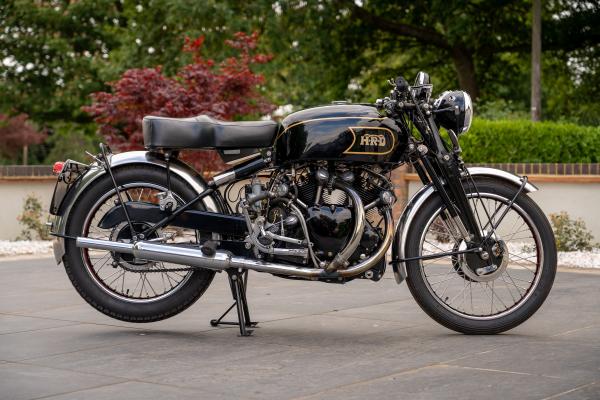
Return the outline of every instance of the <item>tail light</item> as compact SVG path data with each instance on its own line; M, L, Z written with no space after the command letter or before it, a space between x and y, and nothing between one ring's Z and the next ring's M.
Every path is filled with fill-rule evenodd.
M52 171L53 170L53 175L58 175L62 172L65 162L61 161L58 161L54 163Z

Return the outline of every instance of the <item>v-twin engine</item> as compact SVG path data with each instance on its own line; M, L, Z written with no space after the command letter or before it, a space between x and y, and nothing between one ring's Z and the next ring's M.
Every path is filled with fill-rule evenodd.
M245 240L253 247L256 258L299 263L323 270L329 273L344 269L372 257L373 253L383 242L389 226L382 229L381 225L395 200L391 184L385 176L366 168L340 169L331 170L324 164L283 171L273 175L266 184L257 179L245 187L245 195L238 204L246 220L250 234ZM370 271L366 278L379 278L382 274L386 263L382 258L380 268Z

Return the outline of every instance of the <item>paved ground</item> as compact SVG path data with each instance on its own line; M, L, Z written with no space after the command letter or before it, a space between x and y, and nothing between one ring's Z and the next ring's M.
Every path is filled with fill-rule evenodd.
M95 311L78 297L61 268L55 266L51 259L0 261L0 399L164 399L169 398L188 399L376 399L600 399L600 273L560 271L548 301L530 321L509 333L492 337L470 337L453 333L431 321L413 301L405 285L398 287L391 278L378 283L359 281L344 286L282 280L259 274L251 275L249 293L253 315L261 324L254 337L241 339L233 328L211 328L207 323L230 303L226 277L220 274L203 298L182 314L169 320L147 325L132 325L109 319Z

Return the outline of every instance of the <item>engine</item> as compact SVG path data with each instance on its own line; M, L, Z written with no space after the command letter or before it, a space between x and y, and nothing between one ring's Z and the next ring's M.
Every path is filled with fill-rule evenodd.
M245 193L239 204L248 224L251 233L247 239L257 258L281 261L324 269L329 272L347 268L369 258L379 247L385 234L385 229L394 229L384 223L384 213L389 211L395 200L392 186L388 178L376 167L348 167L341 165L336 166L323 162L275 172L267 182L255 179L245 187ZM359 277L376 280L380 279L385 269L385 256L377 264Z

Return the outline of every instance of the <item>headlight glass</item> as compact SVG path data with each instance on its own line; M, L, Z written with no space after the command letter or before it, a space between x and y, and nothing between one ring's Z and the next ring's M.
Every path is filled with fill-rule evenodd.
M473 108L470 96L465 91L445 91L435 101L433 106L436 120L440 125L446 129L454 131L458 135L462 134L468 131L471 125L473 114Z

